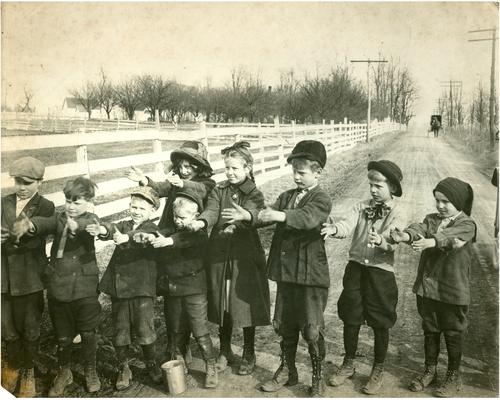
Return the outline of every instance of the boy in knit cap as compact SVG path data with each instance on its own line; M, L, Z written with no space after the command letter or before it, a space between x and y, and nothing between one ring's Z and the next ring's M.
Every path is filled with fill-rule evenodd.
M448 177L438 183L433 192L436 202L437 213L428 214L421 223L414 223L403 231L398 228L390 232L394 241L408 243L417 251L422 251L416 279L413 290L417 297L417 307L422 320L424 335L425 367L423 372L412 381L409 388L413 391L421 391L437 379L437 363L439 354L441 333L444 334L448 355L448 370L445 379L434 394L440 397L455 397L461 389L461 381L459 373L464 335L467 325L467 313L470 300L469 275L471 266L471 248L476 236L476 224L470 216L473 202L473 191L470 185L456 178Z
M36 397L36 391L34 373L34 362L37 356L41 321L44 304L42 276L47 260L45 249L46 237L16 237L12 231L15 221L38 216L50 217L55 211L54 204L40 195L38 191L41 185L45 170L44 163L32 157L24 157L14 161L10 167L9 173L15 180L15 193L2 197L1 224L1 294L1 317L2 339L6 345L7 362L2 363L2 386L11 393L15 391L22 368L18 397Z
M329 237L344 238L354 232L348 260L343 279L343 290L338 302L338 311L340 319L344 322L343 332L345 355L343 363L329 379L329 385L339 386L355 374L354 360L356 355L360 326L366 322L374 331L374 361L370 378L362 390L367 394L377 394L382 387L384 366L389 340L389 330L396 322L396 309L398 293L393 267L395 246L390 239L390 229L405 223L404 213L393 198L402 196L401 182L404 177L399 167L393 162L386 160L368 162L368 180L371 198L354 205L343 218L334 223L325 223L321 233Z
M114 329L114 344L118 361L120 365L116 386L117 390L123 390L129 387L132 375L128 362L128 354L133 332L142 349L148 374L155 383L160 383L162 375L155 359L155 347L156 335L154 325L154 304L156 296L156 282L157 276L156 261L152 251L140 244L133 241L134 234L138 232L152 233L157 232L158 228L150 219L153 212L160 206L160 200L156 192L151 187L137 187L131 193L129 212L130 218L116 223L105 223L88 225L86 229L92 236L97 236L102 240L114 240L116 247L108 266L99 284L99 290L111 296L112 315Z
M286 385L291 386L299 383L295 360L300 331L307 342L312 366L312 384L310 390L310 396L317 397L323 395L322 363L325 357L324 324L323 314L326 306L330 281L328 264L324 243L320 234L321 226L326 221L331 210L332 202L329 196L317 183L326 163L326 152L324 147L319 141L305 140L298 143L287 160L292 165L294 181L297 187L286 191L280 195L274 205L252 216L254 221L258 220L264 223L277 223L268 259L268 274L270 279L277 282L276 302L273 323L275 330L281 337L281 364L270 381L263 384L261 390L268 392L274 392Z

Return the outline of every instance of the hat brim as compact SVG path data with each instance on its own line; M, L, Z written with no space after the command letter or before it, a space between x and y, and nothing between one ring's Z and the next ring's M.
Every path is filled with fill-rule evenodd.
M213 170L208 161L204 158L198 155L189 153L182 149L178 149L173 151L172 151L170 155L170 159L173 163L178 158L185 158L190 160L206 169L211 173L213 173Z
M402 195L402 187L399 178L390 171L385 165L380 163L377 161L369 161L367 169L370 170L376 170L383 174L388 180L391 183L396 186L396 191L392 194L397 197L401 197Z
M25 176L13 175L10 176L13 178L18 178L29 183L32 183L36 181L40 181L43 179L37 179Z
M312 155L312 154L304 152L303 152L301 153L290 154L287 158L287 162L290 163L291 160L297 158L303 158L307 159L311 161L315 161L319 163L323 169L325 165L317 158Z
M177 191L176 195L176 199L178 197L182 197L190 199L198 205L198 210L200 213L203 209L203 205L199 198L188 193L181 191Z

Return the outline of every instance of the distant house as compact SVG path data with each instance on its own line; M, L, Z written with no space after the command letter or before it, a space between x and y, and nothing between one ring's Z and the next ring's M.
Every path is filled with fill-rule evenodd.
M88 118L88 113L82 105L76 98L66 97L63 102L60 114L61 117L79 118L84 119ZM122 120L126 120L127 116L123 109L118 106L114 106L110 114L110 119L114 120L118 119ZM140 108L135 111L134 119L140 122L149 120L149 115L144 108ZM104 109L100 108L96 108L92 110L91 119L107 119L107 115Z

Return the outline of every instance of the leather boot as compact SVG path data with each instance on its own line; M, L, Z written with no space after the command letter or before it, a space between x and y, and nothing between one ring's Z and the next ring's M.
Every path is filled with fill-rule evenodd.
M20 385L18 397L25 398L32 398L36 397L36 385L34 373L34 367L28 368L23 370L21 374Z
M462 388L462 381L458 370L448 369L444 382L441 385L435 392L435 396L440 397L457 397Z
M298 384L298 376L295 364L295 359L296 347L292 347L290 343L286 345L283 339L280 343L281 350L280 357L280 364L272 379L261 385L261 389L265 392L275 392L286 386L292 386Z
M328 383L330 386L337 387L343 384L346 380L351 378L354 376L355 372L354 360L350 358L344 358L343 363L329 378Z
M323 378L322 373L322 360L319 354L310 354L311 361L312 365L312 382L311 387L309 392L311 397L322 397L324 392L325 387Z
M127 389L130 385L130 381L132 380L132 373L127 362L121 364L119 372L116 383L116 389L120 391L123 390Z
M3 387L12 394L16 390L20 375L21 371L22 362L21 357L23 353L22 345L22 341L19 339L16 340L6 341L6 351L7 355L6 360L2 362L1 375L1 382Z
M63 397L64 391L66 387L73 383L73 378L71 370L69 364L64 366L60 367L56 377L49 391L48 396L51 397Z
M15 392L19 380L20 372L21 372L20 368L14 368L10 366L8 362L3 362L1 372L1 381L2 385L8 392L13 393Z
M383 384L384 364L382 363L378 363L374 362L370 376L368 381L366 385L362 389L363 393L371 395L375 395L379 393L381 389Z
M203 336L196 338L198 344L205 362L206 367L205 388L213 388L217 387L218 383L218 371L217 371L215 354L210 336L208 334Z
M160 383L162 380L162 373L156 361L155 354L155 342L148 345L142 345L143 355L145 359L146 368L149 378L155 383Z
M87 364L84 369L85 380L86 384L87 390L89 393L93 393L99 391L101 388L101 383L99 378L97 374L95 362L91 364Z
M228 323L226 326L222 325L219 329L220 347L220 351L219 356L217 360L217 368L219 372L223 371L230 365L234 364L235 360L235 356L231 348L232 324Z

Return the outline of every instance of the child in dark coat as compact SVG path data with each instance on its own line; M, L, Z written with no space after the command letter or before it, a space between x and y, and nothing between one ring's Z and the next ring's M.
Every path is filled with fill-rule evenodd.
M38 193L44 175L45 167L42 162L32 157L24 157L14 161L10 167L9 173L15 180L15 193L2 197L1 222L2 233L1 262L1 316L2 338L6 343L7 363L2 363L2 386L13 394L21 376L18 397L36 397L36 391L34 373L34 362L37 356L40 331L40 324L44 307L43 286L42 280L43 272L48 261L45 250L46 240L44 236L33 237L27 236L19 238L12 234L11 230L16 221L37 216L48 217L54 213L54 204Z
M269 278L277 282L277 292L273 324L276 331L281 337L281 363L272 380L262 385L262 390L269 392L277 391L285 385L291 386L299 383L295 360L300 331L307 342L312 365L312 385L309 392L313 396L320 396L323 392L322 365L325 355L324 330L324 321L323 314L326 306L330 281L328 265L324 243L320 234L321 226L326 221L331 210L332 202L329 196L317 183L326 163L326 150L320 142L309 140L298 142L287 161L292 165L294 181L297 187L282 193L272 207L261 211L258 215L258 220L262 223L276 223L276 228L273 238L267 264Z
M472 259L472 245L476 237L476 224L470 216L473 202L473 191L470 185L456 178L448 177L438 183L433 192L436 202L437 213L428 214L422 223L413 223L402 232L399 228L390 232L395 242L405 242L411 244L414 250L422 252L413 291L416 295L418 311L422 319L422 325L424 332L425 367L423 373L417 376L410 384L411 391L421 391L437 379L437 365L439 353L441 332L444 334L448 355L448 370L445 379L435 393L439 397L455 397L461 389L461 381L459 370L462 354L463 338L468 324L467 314L470 297L469 277Z
M205 388L215 388L218 383L216 364L216 358L208 328L207 305L207 285L204 260L208 238L205 228L194 233L188 229L199 213L203 206L202 198L198 197L195 191L186 188L178 192L173 205L173 216L175 228L169 232L163 230L157 236L138 233L135 239L150 244L157 249L158 267L158 293L164 296L168 338L167 352L170 360L177 359L178 350L183 348L183 342L186 338L186 332L193 332L206 364Z
M102 240L114 240L116 247L106 270L99 285L99 290L111 296L112 316L115 334L114 341L116 353L120 368L116 384L117 390L123 390L129 387L132 376L128 363L128 353L131 342L131 333L135 332L135 337L142 348L147 370L150 377L154 382L159 383L162 377L161 372L155 360L155 347L156 335L154 325L154 306L156 295L156 283L157 275L156 262L153 252L144 246L133 241L134 234L138 232L154 233L158 230L157 226L150 220L152 213L159 207L160 203L158 196L154 190L149 187L138 187L132 191L129 212L131 218L117 223L105 223L86 226L87 231Z
M232 328L243 328L244 341L242 359L238 372L241 376L251 374L255 367L255 327L269 325L270 315L270 301L268 284L265 267L265 257L256 228L234 217L242 213L249 217L248 210L255 212L264 207L264 198L254 183L252 170L253 161L248 142L239 142L222 150L227 180L218 184L209 196L206 209L192 226L196 230L207 228L211 233L207 258L209 314L209 320L219 325L220 353L217 366L222 370L235 360L231 348Z
M96 185L88 179L80 177L72 181L68 181L63 190L66 200L64 211L55 213L52 217L33 216L27 223L19 221L14 224L14 230L21 236L26 233L37 236L43 236L51 233L55 235L51 251L50 263L47 267L46 279L49 313L58 343L58 360L60 368L49 392L49 397L62 397L65 388L74 381L70 367L72 355L72 342L77 333L81 335L85 377L88 393L97 392L101 385L96 370L96 329L98 325L101 309L98 299L98 269L95 256L94 237L86 231L87 225L95 224L98 220L96 215L88 211L95 196Z
M345 352L343 364L329 379L329 385L339 386L354 375L355 371L354 361L357 349L360 326L366 322L374 331L374 361L370 378L362 390L367 394L376 394L382 389L384 364L388 348L389 338L389 329L397 322L396 307L398 299L398 290L393 269L395 245L390 239L390 229L405 223L405 213L393 198L402 196L401 181L403 177L400 168L393 162L386 160L368 162L368 178L371 198L354 205L346 215L335 223L325 225L322 234L338 238L345 238L353 232L352 242L349 253L349 261L346 267L343 279L343 290L338 301L338 314L344 325L343 333Z

